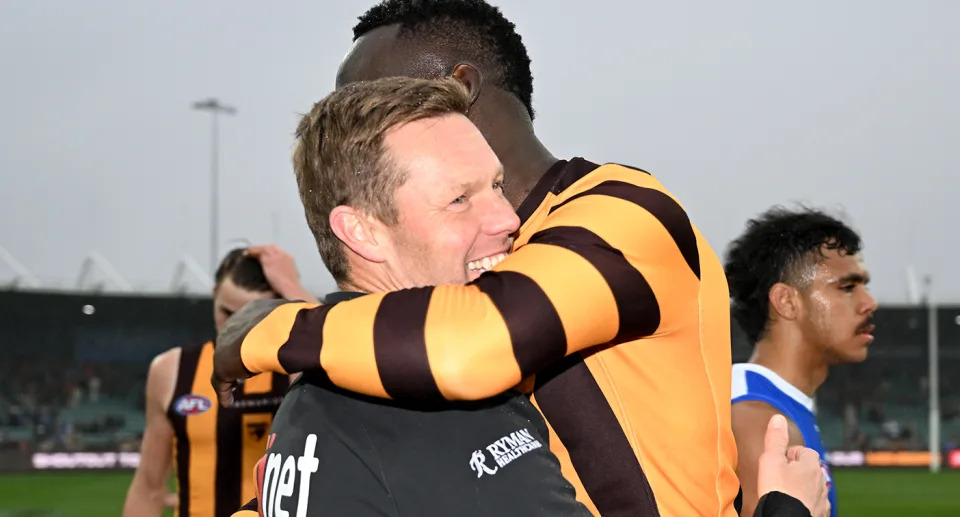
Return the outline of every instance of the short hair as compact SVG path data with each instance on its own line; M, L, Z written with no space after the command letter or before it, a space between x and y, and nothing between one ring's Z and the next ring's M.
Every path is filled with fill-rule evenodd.
M259 292L272 292L273 288L265 276L262 266L258 259L245 255L246 248L236 248L227 253L220 263L215 273L215 284L218 288L227 277L237 286L248 291Z
M384 0L359 17L359 23L353 28L354 40L379 27L399 24L398 38L418 39L422 42L455 50L485 66L488 77L500 88L515 95L525 107L531 119L536 116L531 102L533 89L530 58L520 36L515 30L515 25L504 17L500 9L482 0Z
M422 79L403 77L391 77L348 84L316 103L310 112L301 119L296 132L297 141L293 155L293 165L307 221L325 265L338 283L346 280L349 273L345 250L330 226L329 215L336 206L349 205L376 217L387 224L394 224L399 220L394 201L396 191L406 180L407 173L389 161L384 143L384 135L393 127L423 119L454 113L465 115L469 106L468 92L460 82L452 78Z
M732 315L753 344L765 334L769 317L769 293L774 284L782 282L800 289L808 288L810 280L809 270L823 261L823 250L834 250L846 254L857 254L861 247L861 239L857 232L836 218L816 209L804 207L791 211L777 205L747 222L746 230L728 246L724 267L730 291Z

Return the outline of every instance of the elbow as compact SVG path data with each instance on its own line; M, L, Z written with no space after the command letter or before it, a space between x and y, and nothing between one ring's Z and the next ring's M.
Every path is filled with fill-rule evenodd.
M434 379L439 390L445 399L450 400L472 401L486 399L500 394L516 385L519 381L512 378L507 372L502 370L494 373L477 368L466 358L461 357L445 361L434 369Z

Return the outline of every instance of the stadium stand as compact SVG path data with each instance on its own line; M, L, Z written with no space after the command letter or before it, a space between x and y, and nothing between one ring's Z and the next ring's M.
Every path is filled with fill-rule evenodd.
M212 337L210 298L161 296L136 296L0 291L0 310L6 316L0 328L0 345L5 352L0 368L0 470L28 470L35 466L31 459L35 453L136 453L143 430L143 390L147 366L154 355L173 346L201 343ZM928 449L927 310L916 307L882 307L876 315L877 337L867 362L833 368L816 401L824 441L829 449L845 451L922 451ZM952 372L960 371L960 307L944 307L939 311L940 383L943 449L960 449L960 385ZM752 351L740 329L734 328L734 361L745 361Z

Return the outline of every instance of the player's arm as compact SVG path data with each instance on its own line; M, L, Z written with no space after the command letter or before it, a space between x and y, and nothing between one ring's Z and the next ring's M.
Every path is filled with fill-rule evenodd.
M738 461L736 472L741 484L743 494L741 516L754 516L758 503L758 488L757 484L759 460L764 451L764 437L767 430L768 423L772 417L780 412L766 402L750 400L738 402L732 405L732 426L737 447ZM788 419L789 447L804 445L802 434L796 424Z
M181 351L178 347L157 356L152 362L149 368L146 386L146 409L145 428L141 444L141 455L139 463L128 491L123 511L123 517L160 517L165 507L177 505L177 495L170 493L167 487L167 478L171 468L174 430L165 412L172 398Z
M557 359L593 346L671 331L672 315L658 304L657 295L681 301L697 304L699 263L695 234L683 209L670 197L657 190L621 181L610 181L574 196L551 212L541 230L488 274L465 286L440 286L369 295L330 306L296 303L278 306L259 322L255 309L248 311L234 333L217 338L216 381L229 381L265 371L288 372L322 368L334 383L349 390L379 397L479 399L503 392ZM659 287L655 297L652 285Z

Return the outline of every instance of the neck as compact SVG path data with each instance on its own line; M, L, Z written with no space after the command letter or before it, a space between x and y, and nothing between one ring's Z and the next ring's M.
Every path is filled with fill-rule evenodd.
M828 365L825 360L816 353L817 347L800 339L789 339L785 336L777 336L769 332L765 337L758 341L749 362L770 369L811 398L826 379L828 371Z
M368 289L365 289L357 286L353 281L348 279L343 281L337 282L337 289L342 292L346 292L363 293L368 294L372 292Z
M501 158L507 180L505 196L515 209L519 207L527 197L547 170L558 161L543 145L536 137L531 135L533 141L521 148L517 147L512 155L509 150L502 152L494 150ZM514 145L519 145L518 141L514 141Z
M362 267L359 268L354 265L351 265L348 277L344 280L337 283L338 290L346 292L375 293L391 292L398 289L392 286L391 282L387 281L374 273Z
M503 166L506 180L505 195L515 209L520 205L544 174L557 160L535 134L532 122L526 114L525 107L514 110L500 110L496 109L478 110L483 112L484 117L476 116L473 120L481 131ZM504 94L496 97L494 101L516 103L519 107L519 102L510 95Z

